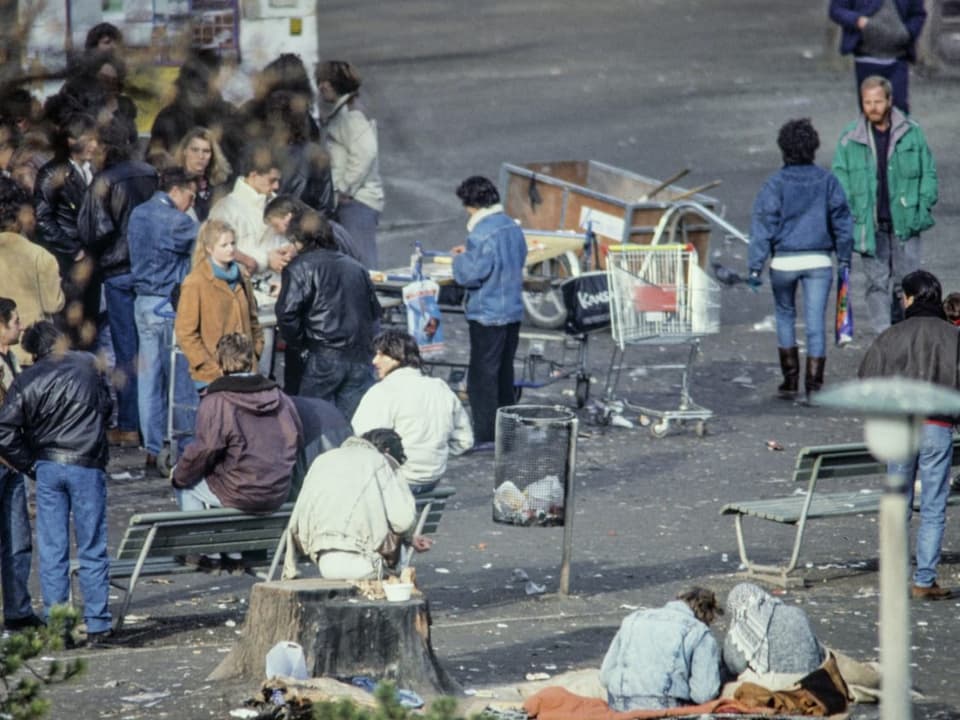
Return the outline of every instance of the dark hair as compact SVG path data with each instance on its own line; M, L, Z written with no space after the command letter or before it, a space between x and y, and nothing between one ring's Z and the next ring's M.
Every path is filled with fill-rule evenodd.
M292 217L287 234L289 239L301 245L304 251L315 249L328 249L337 250L338 246L330 224L322 214L312 209L307 209L301 215Z
M267 121L276 141L286 144L301 145L309 140L310 132L309 109L312 103L311 99L302 95L289 90L275 90L268 95L264 104Z
M402 464L407 460L400 435L392 429L386 428L377 428L368 431L361 436L365 440L371 443L381 452L390 455L398 464Z
M92 27L88 32L85 42L85 49L89 50L96 48L103 37L107 37L112 39L116 43L122 42L122 35L119 29L111 23L103 22Z
M182 65L174 84L177 89L177 97L180 98L181 93L193 93L201 97L205 97L209 94L213 80L220 71L222 66L222 58L216 53L208 49L194 49L189 52Z
M326 61L318 64L315 75L318 86L324 82L329 81L335 92L341 96L359 91L361 84L361 78L359 74L347 61Z
M103 146L104 158L104 167L107 168L130 159L134 149L130 140L131 136L131 121L115 116L106 123L98 127L98 141Z
M28 206L32 208L32 200L25 190L10 177L0 176L0 231L16 231L21 207Z
M244 373L252 371L254 364L254 349L252 341L245 333L228 333L220 338L215 346L217 361L224 374Z
M955 323L958 320L960 320L960 293L955 292L948 295L943 302L943 308L948 320Z
M418 346L414 338L408 333L401 330L391 328L383 331L374 338L373 343L374 352L378 352L395 360L399 363L399 367L405 367L422 368L422 360Z
M57 151L67 158L73 150L71 140L75 141L82 136L96 131L96 122L93 116L85 113L72 113L57 127L56 139Z
M778 134L777 143L781 151L784 165L808 165L814 162L815 155L820 143L819 137L809 118L789 120L781 127Z
M456 194L465 207L486 208L494 205L500 202L500 196L494 184L486 178L481 176L471 176L462 182L456 190Z
M12 318L13 313L17 307L16 302L12 299L4 297L0 297L0 320L4 325L8 325Z
M24 332L21 342L23 350L38 360L52 353L63 336L54 324L48 321L38 321L27 328Z
M30 119L34 116L34 99L30 92L25 88L17 86L5 88L0 99L0 112L6 117L15 121Z
M184 168L177 166L165 168L160 174L159 189L164 192L168 192L174 188L188 188L192 185L196 185L198 181L197 175L187 172Z
M292 195L286 194L280 194L268 201L265 206L263 215L265 220L270 217L275 216L282 216L289 213L297 217L306 211L310 210L309 206L297 198Z
M262 97L276 91L285 91L299 95L304 95L312 102L314 94L307 69L299 55L292 53L283 53L264 67L260 75L262 84Z
M280 161L275 155L273 151L269 145L265 143L253 143L247 148L242 157L239 164L239 172L244 178L252 173L263 175L269 173L271 169L280 169L282 166Z
M919 302L936 305L942 305L942 288L938 279L930 272L923 270L917 270L906 275L903 279L901 285L904 296L913 298L914 302Z
M714 592L701 587L694 587L677 595L677 599L685 602L693 612L694 616L706 625L710 625L718 615L724 615L723 610L719 605Z

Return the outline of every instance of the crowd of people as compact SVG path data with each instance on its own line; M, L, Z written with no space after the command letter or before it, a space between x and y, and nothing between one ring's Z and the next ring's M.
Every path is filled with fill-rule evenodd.
M320 113L307 69L297 55L282 54L258 74L254 99L238 109L219 95L219 58L201 51L188 56L181 67L172 101L156 115L148 142L139 143L136 104L126 95L122 35L107 23L91 30L85 51L71 62L62 88L42 105L21 88L7 88L0 104L0 258L6 275L0 299L0 470L3 482L0 534L5 627L12 629L41 624L53 606L67 601L70 527L76 540L88 642L94 646L109 634L106 470L109 445L143 449L146 475L162 476L160 454L171 443L176 461L169 478L182 511L222 506L262 514L296 500L291 547L301 548L327 577L362 577L381 572L395 558L377 553L388 533L419 552L429 549L429 540L414 536L414 494L431 491L446 471L448 455L492 447L495 406L512 402L512 361L522 307L520 298L525 246L522 233L503 215L496 189L487 178L471 177L457 191L470 217L468 243L456 249L455 271L467 289L468 320L484 331L471 370L473 420L445 382L427 377L415 340L397 329L380 330L381 308L369 271L377 266L376 229L384 199L379 173L376 124L360 102L361 76L348 62L323 62L316 69ZM37 535L44 617L35 616L27 588L32 550L25 478L36 480ZM245 570L241 556L180 558L201 569ZM346 476L354 480L346 514L329 483ZM474 442L473 425L481 427L482 448ZM169 432L169 412L179 433Z

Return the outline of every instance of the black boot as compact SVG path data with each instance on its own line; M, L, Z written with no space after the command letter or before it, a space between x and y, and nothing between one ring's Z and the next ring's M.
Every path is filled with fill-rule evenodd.
M780 365L784 380L778 387L778 391L779 397L786 399L794 399L799 390L799 372L800 374L798 347L794 346L789 348L778 348Z
M813 394L821 390L823 383L825 357L811 357L807 356L806 361L805 388L808 402Z

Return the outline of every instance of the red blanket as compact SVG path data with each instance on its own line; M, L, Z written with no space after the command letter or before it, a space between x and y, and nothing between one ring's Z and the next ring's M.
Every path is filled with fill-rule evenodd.
M679 717L714 713L766 715L773 715L774 709L752 707L735 700L722 698L698 705L685 706L676 708L651 710L639 710L620 712L612 710L604 700L579 696L559 687L547 687L524 701L524 708L528 715L543 720L653 720L658 718Z

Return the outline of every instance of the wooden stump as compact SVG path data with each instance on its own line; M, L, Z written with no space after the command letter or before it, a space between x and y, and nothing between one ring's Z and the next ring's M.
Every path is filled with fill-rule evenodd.
M430 617L427 600L419 592L406 602L366 599L353 585L341 581L308 578L254 584L242 637L230 653L207 679L212 680L246 677L259 681L264 678L266 655L277 642L292 641L303 646L308 674L314 677L327 676L344 677L366 675L378 680L390 680L400 688L411 688L422 694L460 694L460 687L437 662L430 640Z

